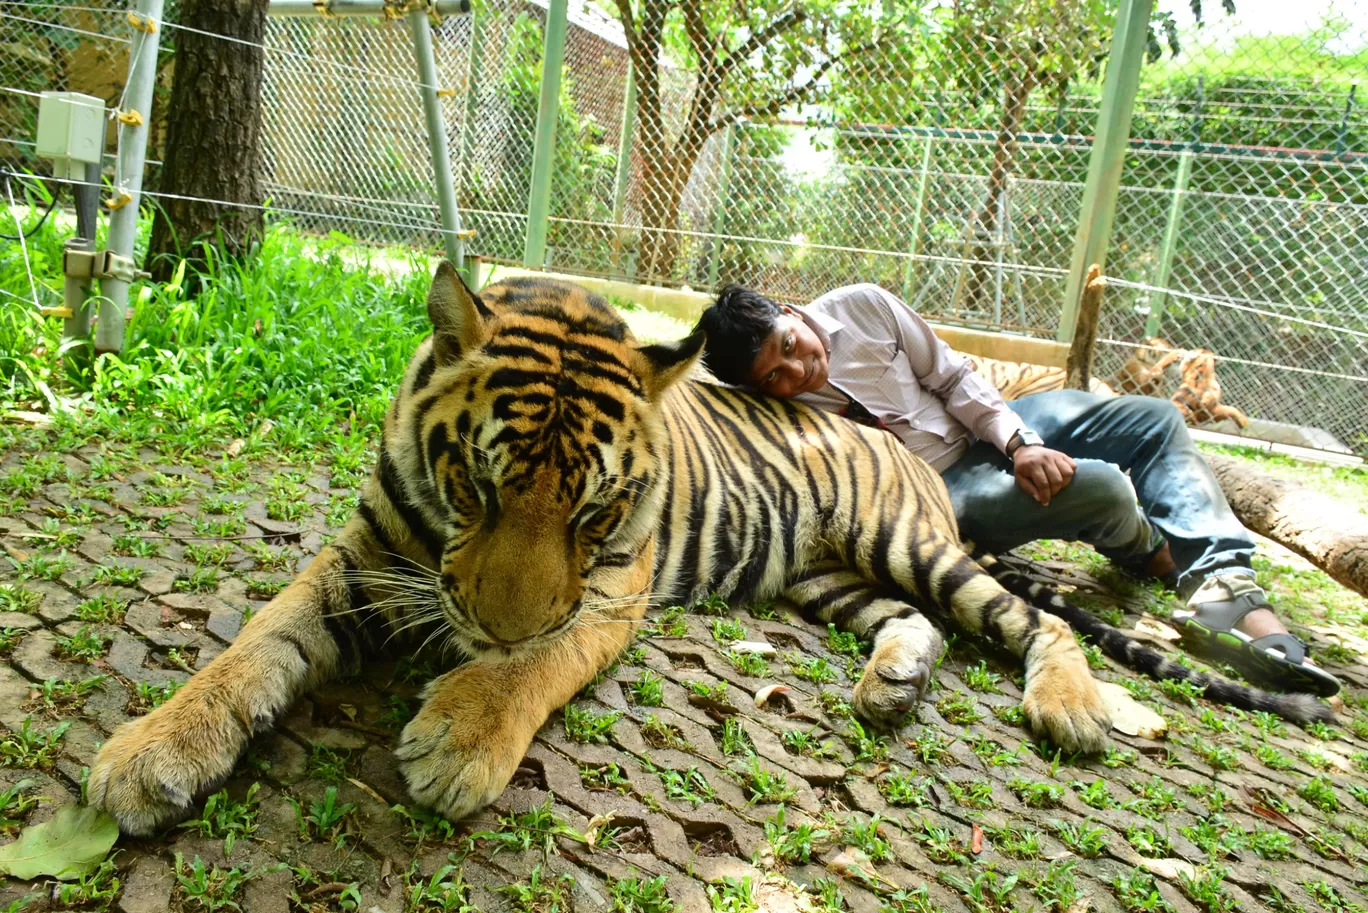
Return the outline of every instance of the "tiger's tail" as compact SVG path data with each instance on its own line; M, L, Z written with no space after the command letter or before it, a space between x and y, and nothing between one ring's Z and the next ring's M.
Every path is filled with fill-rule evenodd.
M1335 713L1330 706L1312 695L1275 693L1215 677L1188 668L1167 658L1160 652L1144 645L1065 599L1062 595L1010 568L991 554L964 543L974 560L1005 589L1039 609L1061 618L1077 633L1087 636L1111 659L1157 680L1187 681L1204 690L1202 696L1212 701L1249 711L1267 711L1298 724L1333 721Z

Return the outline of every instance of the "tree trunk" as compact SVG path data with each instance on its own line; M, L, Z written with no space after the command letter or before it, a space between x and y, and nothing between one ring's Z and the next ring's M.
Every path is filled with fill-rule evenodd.
M1283 545L1310 561L1340 583L1368 597L1368 518L1333 499L1292 482L1276 478L1230 457L1206 454L1205 458L1212 468L1236 516L1246 527Z
M642 185L642 216L643 226L637 274L642 281L665 280L672 278L681 247L681 236L677 230L681 203L684 193L707 138L687 133L676 141L672 150L662 142L644 144L641 149L643 158Z
M1033 74L1009 79L1003 89L1003 106L988 183L988 192L982 209L977 215L976 243L971 245L973 259L966 288L966 304L970 307L981 307L991 293L994 264L987 262L995 258L995 251L987 245L997 232L999 205L1015 162L1021 126L1024 120L1026 104L1036 82Z
M147 266L156 281L169 280L180 257L186 257L196 270L206 265L200 242L210 240L223 255L236 258L245 255L262 234L262 82L264 67L263 43L268 0L182 0L180 22L189 28L178 31L164 161L157 190L174 196L161 198L152 229ZM239 206L179 198L175 196L248 204ZM243 43L197 33L202 32L238 39Z

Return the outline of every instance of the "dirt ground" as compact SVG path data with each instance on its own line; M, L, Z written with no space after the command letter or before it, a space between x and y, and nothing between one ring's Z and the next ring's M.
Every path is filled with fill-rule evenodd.
M1124 683L1169 720L1162 742L1115 734L1115 747L1102 758L1068 758L1037 742L1019 720L1020 666L992 646L955 638L926 705L892 738L865 731L849 715L849 690L860 672L850 644L788 616L783 607L668 609L616 666L546 724L511 786L488 812L454 827L410 806L390 750L438 658L418 656L378 665L305 699L250 749L233 778L199 818L148 840L121 839L110 865L74 887L11 882L0 888L0 909L55 909L307 911L744 911L820 910L1006 913L1011 910L1361 911L1368 907L1368 604L1267 543L1258 564L1296 628L1348 686L1338 724L1309 732L1260 715L1231 712L1098 659L1098 678ZM247 613L259 611L345 520L353 507L357 474L214 455L173 464L156 451L86 447L58 453L43 432L25 431L0 466L0 629L0 829L5 839L79 797L85 769L112 728L149 709L231 643ZM1091 551L1048 544L1031 550L1036 573L1124 628L1173 608L1172 598L1118 577ZM744 656L729 648L734 639L772 644L770 655ZM754 696L771 683L788 687L758 708Z

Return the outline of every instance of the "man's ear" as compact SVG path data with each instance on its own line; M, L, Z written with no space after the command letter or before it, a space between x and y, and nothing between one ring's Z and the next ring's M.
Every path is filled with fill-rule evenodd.
M447 365L455 362L468 350L478 344L482 337L484 320L493 315L465 284L459 273L449 261L444 260L438 265L427 299L427 311L434 330L434 354L439 365Z
M643 379L648 398L655 401L672 385L690 373L701 355L707 334L699 329L690 335L680 340L640 347L637 351L645 358L647 370Z

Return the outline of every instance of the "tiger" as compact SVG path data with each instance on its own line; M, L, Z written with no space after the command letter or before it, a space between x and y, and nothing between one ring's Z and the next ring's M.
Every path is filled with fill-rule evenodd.
M1221 402L1222 389L1215 370L1215 354L1210 349L1198 348L1188 353L1182 364L1182 374L1179 389L1170 399L1189 425L1195 425L1207 422L1218 422L1224 419L1231 419L1242 429L1248 426L1249 420L1245 413L1238 408Z
M1229 418L1243 428L1248 426L1248 417L1238 408L1221 402L1222 390L1215 371L1215 355L1210 349L1175 350L1162 339L1152 337L1146 339L1135 355L1117 372L1111 385L1096 378L1090 378L1090 391L1107 397L1128 394L1154 396L1162 392L1165 370L1175 363L1182 363L1182 379L1178 390L1170 399L1188 424L1194 426ZM973 370L988 380L1006 401L1044 392L1063 389L1066 381L1064 369L995 359L976 355L965 355Z
M1066 751L1098 752L1108 743L1109 715L1073 631L1050 601L1013 595L965 550L941 477L889 434L790 402L696 379L703 333L668 343L639 344L607 301L575 285L539 278L514 278L472 293L449 262L437 268L426 303L433 331L417 350L384 417L377 462L346 525L222 652L159 708L114 730L90 768L87 796L128 834L147 835L179 818L229 775L252 737L268 729L300 696L347 672L360 672L392 636L408 646L435 641L464 660L426 683L419 710L401 731L395 754L412 799L455 821L483 807L503 792L540 727L632 643L650 607L689 603L715 593L735 605L783 597L813 623L832 625L872 645L851 699L856 713L877 726L895 726L926 694L945 641L919 605L969 633L997 638L1025 664L1022 710L1031 727ZM1230 702L1303 720L1327 718L1314 698L1273 696L1177 668L1169 671ZM1143 651L1117 632L1104 649Z
M1183 352L1175 350L1164 340L1158 337L1147 337L1137 348L1134 355L1119 369L1113 381L1121 393L1154 396L1162 391L1165 369L1181 359Z
M984 356L966 354L965 357L974 371L986 379L997 389L1004 400L1013 400L1034 394L1064 389L1066 384L1066 371L1061 368L995 359ZM1116 395L1116 391L1104 381L1090 377L1090 392L1111 396Z

